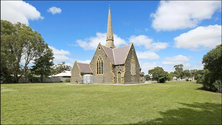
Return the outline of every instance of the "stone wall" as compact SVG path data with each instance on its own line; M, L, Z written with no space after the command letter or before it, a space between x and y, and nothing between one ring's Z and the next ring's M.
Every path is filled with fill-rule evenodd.
M140 73L140 67L138 59L136 54L135 49L133 45L133 43L130 49L129 53L126 59L125 66L125 71L126 69L124 77L124 83L132 84L135 83L139 83L141 82ZM131 59L134 58L135 62L135 66L136 74L131 74L131 61L132 63Z
M110 65L111 62L107 55L103 49L102 45L100 44L99 44L91 61L90 64L91 69L93 73L93 76L95 76L94 83L113 83L113 77L114 77L112 73L112 65ZM99 56L103 59L103 74L97 74L97 60Z
M121 72L121 83L125 83L124 82L125 68L123 64L122 65L118 65L114 66L114 69L113 69L115 76L115 83L118 83L118 73Z
M71 72L71 76L70 83L81 83L80 78L81 80L82 75L81 77L79 66L78 68L78 65L76 60L75 63L73 67Z

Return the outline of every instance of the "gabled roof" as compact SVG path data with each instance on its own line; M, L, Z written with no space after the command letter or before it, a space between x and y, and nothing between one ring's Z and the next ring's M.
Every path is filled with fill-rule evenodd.
M77 62L78 65L80 69L81 73L92 73L92 71L89 64Z
M125 62L125 60L128 54L129 50L131 46L132 45L129 45L125 46L116 48L112 48L114 49L104 46L102 46L105 51L107 55L110 59L113 64L115 65L124 64Z
M120 48L114 48L113 50L115 62L115 65L122 64L126 63L125 62L125 58L126 60L130 47L130 45L126 45L128 46L118 47Z
M106 53L109 58L114 65L115 63L113 54L113 50L111 48L104 46L102 46Z

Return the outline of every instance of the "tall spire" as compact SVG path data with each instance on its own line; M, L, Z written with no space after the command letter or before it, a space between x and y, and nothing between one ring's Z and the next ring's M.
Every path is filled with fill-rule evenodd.
M106 47L113 48L115 48L114 42L113 31L112 27L111 14L110 7L109 5L108 19L107 30L106 43Z

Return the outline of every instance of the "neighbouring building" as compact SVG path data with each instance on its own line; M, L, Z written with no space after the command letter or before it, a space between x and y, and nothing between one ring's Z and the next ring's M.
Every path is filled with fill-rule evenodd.
M114 39L112 25L110 7L109 5L108 20L107 29L106 44L105 46L100 43L98 45L94 55L90 63L88 64L75 61L74 65L71 72L71 83L108 83L112 84L119 83L124 83L131 84L145 82L144 75L145 74L141 72L141 69L136 53L133 43L129 45L121 47L116 48L114 44Z

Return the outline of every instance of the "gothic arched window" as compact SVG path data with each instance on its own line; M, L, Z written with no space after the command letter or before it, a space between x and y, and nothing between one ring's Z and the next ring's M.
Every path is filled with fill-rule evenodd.
M103 61L101 57L99 56L97 60L97 74L103 74Z

